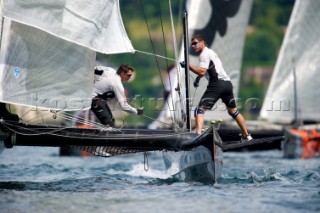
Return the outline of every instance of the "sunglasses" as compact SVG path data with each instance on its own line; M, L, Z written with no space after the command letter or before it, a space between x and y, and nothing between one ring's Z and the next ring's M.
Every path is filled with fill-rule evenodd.
M192 42L191 45L193 46L198 44L200 42Z

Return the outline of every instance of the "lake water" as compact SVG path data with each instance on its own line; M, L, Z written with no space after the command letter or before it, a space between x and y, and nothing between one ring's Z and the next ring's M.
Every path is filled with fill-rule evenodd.
M0 156L0 213L44 212L49 213L64 212L90 213L123 212L179 212L183 213L190 212L277 212L291 213L298 212L320 212L320 159L284 159L280 150L252 152L227 152L223 154L222 178L214 185L192 182L180 182L171 176L177 171L171 170L165 170L161 152L153 152L148 154L148 165L143 154L138 154L107 158L95 157L60 157L58 148L13 147L12 149L5 149Z

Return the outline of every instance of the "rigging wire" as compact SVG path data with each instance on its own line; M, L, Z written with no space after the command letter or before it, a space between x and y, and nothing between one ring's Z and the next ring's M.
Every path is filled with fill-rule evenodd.
M166 125L172 127L172 124L166 123L157 119L153 118L143 114L142 116L150 119L161 123ZM127 101L129 102L129 103L137 107L140 107L138 105L132 102Z
M167 123L159 120L157 119L155 119L151 117L144 115L142 115L142 116L150 119L161 123L168 126L172 127L172 124Z
M144 7L142 1L143 0L140 0L140 5L141 3L142 10L144 17L147 28L148 33L151 44L153 51L154 54L156 54L155 51L156 53L153 41L151 35L149 26L145 12ZM160 75L160 68L159 63L157 59L157 57L155 57L155 59L158 69ZM163 85L164 85L162 79L161 80Z
M161 4L160 4L159 0L158 1L158 2L160 13L160 19L161 23L162 35L164 43L165 54L166 58L167 56L166 39L165 38L163 25L162 18ZM169 65L167 59L166 61L167 69L167 73L169 81L170 91L172 91L172 85L171 78L169 74L170 70L169 69ZM170 114L172 120L175 120L175 116L174 116L175 114L170 111L172 110L169 110ZM165 104L167 105L168 109L170 109L169 100L170 99L167 99ZM171 99L172 103L172 107L174 104L173 98L171 98Z
M157 63L158 69L159 74L163 88L165 87L164 84L163 80L161 76L160 69L158 61L156 57L166 58L167 68L167 72L169 72L168 67L168 60L175 61L175 65L177 70L177 81L178 81L176 90L178 91L178 95L180 99L180 103L182 100L181 93L179 92L181 87L180 80L180 70L178 66L177 67L178 61L178 55L176 38L173 20L172 9L170 0L168 0L169 6L171 25L172 28L173 42L175 57L175 59L170 59L167 57L166 42L164 34L164 29L163 27L161 7L159 0L158 0L158 4L160 11L160 17L162 33L163 38L164 42L165 52L165 57L155 54L155 50L154 45L152 40L148 23L143 5L142 1L140 0L140 2L143 12L144 18L146 23L149 36L153 50L154 54L142 51L137 50L137 52L144 53L142 54L154 55ZM171 117L172 120L176 120L175 115L176 117L176 114L170 111ZM171 93L170 95L172 96L172 85L169 73L168 73L170 84L171 89ZM170 108L167 98L166 103L168 108ZM171 98L172 103L172 107L174 105L174 101L173 98ZM180 109L183 109L182 105Z
M184 110L183 104L182 106L183 101L183 97L181 94L181 85L180 80L181 72L178 59L178 53L176 37L174 26L173 19L172 11L171 0L168 0L169 4L171 25L172 29L173 39L174 50L176 62L177 76L177 86L175 90L176 90L180 100L180 111L181 109L180 115L181 115L185 114L183 108ZM181 8L181 3L179 8ZM180 20L182 19L177 19ZM180 10L178 11L180 12ZM178 14L180 15L182 14Z
M63 137L68 138L73 138L78 139L85 138L86 136L96 140L105 140L105 135L85 135L81 132L77 133L78 132L72 132L72 136L71 134L67 135L58 134L59 132L65 130L72 129L74 128L66 127L57 127L48 131L44 132L43 130L47 129L48 128L41 127L34 129L36 128L30 128L24 127L20 125L16 125L11 123L9 123L3 120L0 120L3 126L7 128L11 131L16 133L17 134L29 136L43 135L47 134L50 135ZM163 135L157 135L157 138L165 138L177 135L185 135L189 133L187 132L174 132ZM124 134L120 133L121 134L115 134L116 137L113 138L113 140L120 140L120 141L125 139L132 138L132 135L126 136ZM146 139L153 139L155 135L147 135L139 134L135 137ZM33 132L31 133L26 133L19 131L16 130L16 128L19 128L23 130L27 130ZM103 131L103 130L100 132L119 132L117 131Z
M151 35L149 26L146 16L143 4L141 0L140 1L140 2L142 9L144 17L148 32L149 37L152 47L154 55L156 55L155 50L155 49ZM161 71L159 63L157 59L157 57L155 57L155 59L158 69L158 71L162 85L163 88L165 88L165 86L163 80L161 76ZM163 23L162 24L161 8L160 10L160 17L162 29L163 38L164 38ZM166 102L168 106L169 109L169 104L166 100ZM159 7L160 9L160 4L158 1ZM173 117L171 113L171 118ZM165 53L166 55L166 50ZM168 68L168 63L167 66Z
M164 44L164 47L165 51L164 51L166 58L167 56L167 50L166 37L164 35L164 31L163 26L161 12L162 14L161 7L159 0L158 1L158 2L160 13L159 12L160 16L161 26L162 36ZM169 74L170 70L169 69L169 65L167 60L166 59L167 68L168 80L169 78L170 91L172 91L172 87L171 78ZM172 122L174 122L175 118L174 113L171 112L171 110L169 110ZM167 99L165 104L167 105L168 109L170 109L169 100L170 99ZM174 104L173 99L171 97L172 105L173 106ZM163 85L164 90L165 90L165 86ZM161 76L160 74L160 78L162 78Z
M197 91L197 88L196 88L193 95L192 101L190 107L191 110L192 108L194 103L196 91Z
M138 50L135 49L136 52L141 53L147 55L149 55L165 59L167 60L176 62L176 60L172 58L167 57L157 54L149 52Z
M159 0L157 1L158 3L159 8L160 12L159 14L160 16L160 20L161 24L162 34L164 45L164 47L165 51L164 51L166 58L167 56L167 51L166 44L166 40L165 38L163 25L162 18L161 4L160 4ZM168 62L166 59L166 64L167 68L169 67Z

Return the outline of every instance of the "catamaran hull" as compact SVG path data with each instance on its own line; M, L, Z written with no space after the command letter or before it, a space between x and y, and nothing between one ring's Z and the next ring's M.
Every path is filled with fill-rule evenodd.
M207 183L212 184L218 181L219 178L221 178L222 158L222 151L220 147L216 147L212 156L212 151L207 148L208 147L201 146L194 148L192 152L183 152L180 158L179 173L174 176L182 181L195 181L203 183Z
M179 156L179 172L174 176L183 181L197 181L209 183L214 183L221 175L223 152L251 145L275 142L285 139L282 137L272 137L260 139L255 139L249 142L231 141L222 142L215 126L213 125L200 135L188 132L177 132L170 130L123 129L116 131L105 130L90 128L69 128L61 127L33 126L15 122L6 122L0 119L0 136L4 142L6 148L10 148L14 146L35 146L76 148L85 151L97 156L108 157L116 155L153 151L161 151L175 153ZM166 165L170 166L169 160Z
M222 157L216 157L216 153L222 153L222 150L214 144L214 140L218 140L219 138L214 139L213 135L218 136L214 127L210 128L200 136L194 133L177 133L171 130L155 130L133 129L123 129L120 131L103 131L99 129L94 129L50 127L29 126L24 124L16 123L10 127L9 123L2 123L1 131L4 138L6 148L17 146L35 146L58 147L67 147L76 148L88 151L92 154L107 157L115 155L140 152L155 151L163 151L173 153L179 156L179 172L174 176L183 181L197 181L209 183L214 183L217 179L218 170L221 166L216 165L217 158L222 165Z

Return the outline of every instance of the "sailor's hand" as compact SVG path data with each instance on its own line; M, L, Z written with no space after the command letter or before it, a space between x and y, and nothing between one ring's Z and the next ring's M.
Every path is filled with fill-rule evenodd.
M144 109L142 108L137 108L137 115L143 115L144 111Z
M201 77L196 77L196 78L193 85L195 86L193 87L198 87L199 86L200 78Z
M185 61L181 61L180 64L182 68L185 68L186 64L185 65Z

